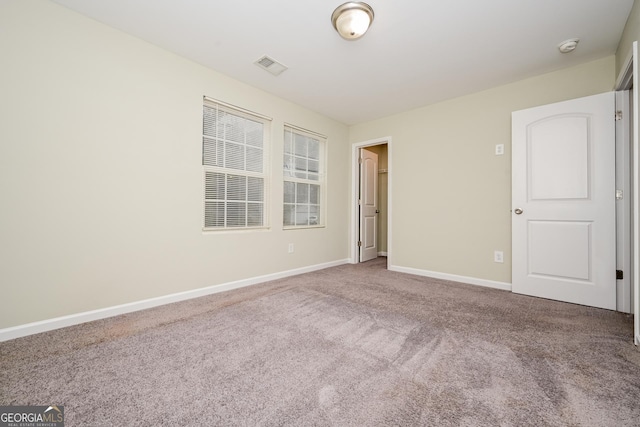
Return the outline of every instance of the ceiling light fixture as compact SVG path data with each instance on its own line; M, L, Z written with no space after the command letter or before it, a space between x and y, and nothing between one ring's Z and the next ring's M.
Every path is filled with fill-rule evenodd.
M574 39L569 39L562 42L558 45L558 48L561 53L569 53L575 50L580 40L577 38L572 38Z
M331 18L333 26L343 39L352 40L360 38L365 34L372 22L374 17L373 9L367 4L363 2L347 2L336 8L332 14Z

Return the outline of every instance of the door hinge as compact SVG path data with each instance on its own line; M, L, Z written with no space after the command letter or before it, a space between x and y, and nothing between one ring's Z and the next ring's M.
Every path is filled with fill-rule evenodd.
M621 270L616 270L616 280L623 280L623 271Z
M358 159L358 163L361 164L362 164L363 160L362 157L359 157Z
M358 247L361 247L362 246L362 242L360 241L358 241Z
M616 190L616 200L622 200L623 198L623 190Z
M615 121L619 121L622 120L623 116L623 112L621 110L617 110L615 114Z

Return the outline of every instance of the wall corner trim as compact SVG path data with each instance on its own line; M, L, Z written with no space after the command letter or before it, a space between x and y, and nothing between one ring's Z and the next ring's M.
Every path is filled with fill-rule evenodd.
M0 330L0 342L6 341L48 331L133 312L168 304L222 292L284 278L349 263L348 259L334 261L275 273L274 273L217 285L133 302L101 309L84 312L6 328Z
M392 271L439 279L458 282L468 284L486 287L508 291L512 291L512 287L511 283L502 282L476 278L424 270L394 265L391 265L387 268Z

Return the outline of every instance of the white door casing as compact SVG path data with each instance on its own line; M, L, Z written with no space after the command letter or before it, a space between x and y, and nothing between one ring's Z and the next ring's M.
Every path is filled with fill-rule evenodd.
M512 291L517 293L615 310L616 304L615 175L615 98L613 92L512 112Z
M378 215L378 155L363 148L360 151L360 193L359 197L360 215L360 254L359 256L360 262L368 261L377 257L378 251L377 221Z
M632 229L631 225L632 215L631 203L632 199L631 183L632 167L631 144L632 138L630 134L631 128L630 121L631 117L630 98L630 90L616 91L616 113L617 117L615 134L616 138L616 255L617 262L616 268L623 272L623 278L616 280L617 286L617 311L628 313L632 312L631 295L632 272L631 261Z
M634 341L635 345L640 346L640 149L639 140L640 124L637 117L640 113L640 108L638 96L639 84L638 55L638 41L632 42L632 54L631 58L632 74L632 109L633 117L631 121L633 130L632 134L633 172L632 184L633 192L633 235L632 239L633 243L633 287L634 291L633 295L634 317Z

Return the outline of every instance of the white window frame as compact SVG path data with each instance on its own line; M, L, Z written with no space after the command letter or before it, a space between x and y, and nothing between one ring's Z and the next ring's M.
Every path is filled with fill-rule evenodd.
M270 225L269 221L270 177L269 161L270 157L270 133L272 119L266 116L204 96L202 115L202 138L201 142L203 175L203 207L202 230L209 232L269 229ZM211 141L215 139L222 142L223 157L226 162L226 141L226 137L220 138L205 134L205 108L224 112L242 118L263 124L262 143L262 172L246 170L246 151L245 155L245 169L239 169L230 167L206 164L208 160L207 153L205 149L205 141ZM258 178L263 180L262 193L262 225L247 225L248 219L248 213L245 217L245 225L241 226L227 224L229 218L227 209L229 201L226 194L223 199L207 198L207 173L225 174L225 183L229 176L247 177L247 181L251 178ZM225 209L223 226L207 226L207 202L224 202ZM248 188L244 200L238 200L238 202L244 201L247 205L251 204ZM246 142L240 145L246 150L251 147Z
M287 230L313 228L321 228L326 227L327 173L327 137L318 133L289 124L285 122L284 127L283 166L283 229ZM292 203L286 199L285 188L287 182L297 184L319 185L319 194L318 198L319 204L318 212L320 217L317 224L313 224L285 225L285 218L287 214L287 207L294 206L294 215L296 215L296 206L303 205L311 206L311 203L298 203L296 200ZM290 163L291 153L287 153L287 137L293 139L293 134L296 134L319 141L319 147L317 180L295 176L296 171L294 166ZM310 172L307 165L307 169L302 171Z

